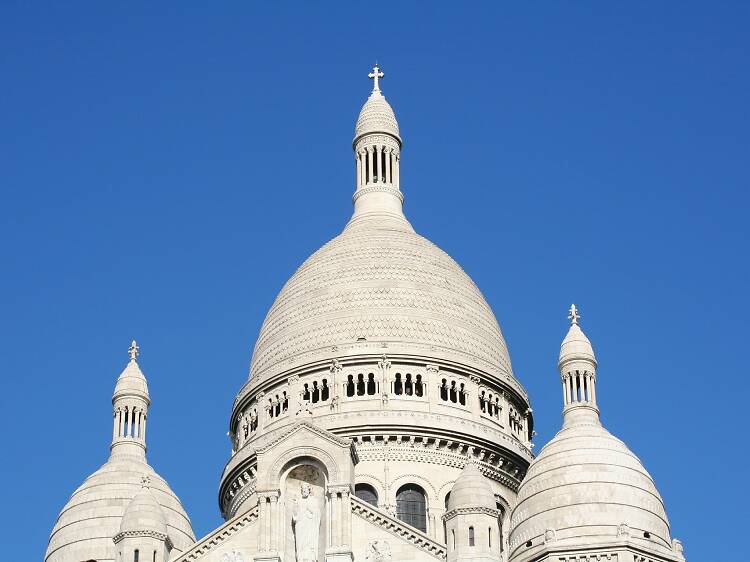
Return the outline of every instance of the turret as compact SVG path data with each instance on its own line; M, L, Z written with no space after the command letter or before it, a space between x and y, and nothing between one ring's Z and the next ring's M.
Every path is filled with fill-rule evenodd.
M495 498L488 480L480 471L475 462L468 462L451 490L446 513L443 517L445 523L448 552L446 562L499 562L499 537L498 515Z
M379 80L385 76L377 64L368 76L373 80L373 90L361 110L355 128L353 143L356 164L355 191L353 198L355 209L351 223L356 223L359 219L372 217L377 214L379 221L389 217L409 229L412 229L402 212L403 196L400 187L400 153L402 145L397 119L393 110L380 89Z
M599 411L596 399L596 373L597 363L591 343L578 324L580 317L576 305L572 303L568 318L572 321L568 332L561 345L558 367L560 373L563 392L563 412L565 425L579 421L587 420L599 422Z
M146 424L150 402L149 394L146 379L139 366L137 360L139 353L139 347L134 339L128 351L130 360L118 378L112 399L113 409L113 432L111 448L112 455L132 455L145 458L146 446Z
M122 518L119 533L114 536L113 540L117 547L118 558L119 562L167 562L172 547L172 543L168 536L166 519L163 511L150 490L150 480L147 476L142 478L142 488L133 498L128 505Z

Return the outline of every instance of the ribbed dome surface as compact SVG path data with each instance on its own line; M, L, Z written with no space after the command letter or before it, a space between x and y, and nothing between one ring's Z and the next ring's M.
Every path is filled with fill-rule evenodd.
M669 526L663 502L651 477L638 459L623 442L613 436L598 423L579 423L564 427L543 449L531 465L520 487L516 505L512 513L510 538L511 558L525 550L527 541L532 541L534 548L540 546L546 530L554 530L558 543L565 545L590 545L613 541L617 538L619 526L624 523L629 527L630 540L652 547L671 549ZM648 532L651 538L644 538L644 532Z
M361 136L366 134L379 132L388 133L393 135L400 139L398 122L392 108L385 98L380 92L373 92L363 106L356 123L355 130L355 140Z
M381 219L372 219L347 229L312 255L295 273L284 286L266 317L254 350L250 375L258 380L289 366L290 358L298 364L329 356L333 347L362 341L388 342L390 352L408 352L459 360L495 375L512 376L511 364L504 339L492 310L475 284L454 260L431 242L407 228L398 228Z
M84 481L82 485L75 491L61 512L51 535L45 558L45 562L79 562L85 560L114 560L116 552L113 538L119 531L124 513L131 501L142 488L141 479L145 476L150 477L151 485L150 492L159 504L166 520L168 534L178 551L183 551L195 541L190 521L177 497L164 480L146 463L135 458L122 456L112 458Z
M481 472L474 462L469 462L463 470L451 490L448 505L449 510L461 508L483 508L496 509L496 504L494 494L488 480Z

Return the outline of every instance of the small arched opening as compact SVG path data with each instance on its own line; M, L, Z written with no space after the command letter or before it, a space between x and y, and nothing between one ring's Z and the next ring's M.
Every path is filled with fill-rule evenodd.
M369 504L373 506L377 507L378 503L378 495L376 491L373 486L364 483L360 483L355 485L355 496L359 498Z

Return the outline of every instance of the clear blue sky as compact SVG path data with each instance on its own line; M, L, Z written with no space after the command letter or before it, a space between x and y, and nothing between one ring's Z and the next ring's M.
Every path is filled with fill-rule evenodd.
M357 112L369 92L368 71L376 59L387 74L381 86L398 114L405 143L401 171L407 214L417 229L454 256L482 288L506 335L517 375L531 395L541 447L560 426L560 393L555 364L570 302L577 302L600 361L599 395L605 424L639 455L659 485L676 535L692 561L732 559L747 520L748 273L750 12L747 2L505 3L304 3L40 3L7 1L0 6L0 264L3 441L1 530L5 559L41 558L57 513L83 479L106 460L111 432L110 396L131 339L138 338L154 404L150 421L150 462L178 492L200 537L219 524L216 487L230 448L226 433L232 399L247 375L251 351L264 315L284 281L309 254L340 231L350 214L354 172L350 145Z

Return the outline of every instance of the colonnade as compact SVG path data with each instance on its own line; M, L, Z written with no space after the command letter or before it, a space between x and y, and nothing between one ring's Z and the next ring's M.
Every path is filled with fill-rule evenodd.
M114 412L113 434L112 438L113 442L119 439L126 438L132 438L140 441L145 442L145 438L147 415L147 408L129 405L131 406L117 406Z
M580 403L587 403L596 407L595 374L588 371L573 371L565 373L562 377L562 381L564 393L564 406L568 406Z
M397 148L376 145L359 148L356 153L356 159L357 189L375 185L384 185L398 189L400 185L400 156Z

